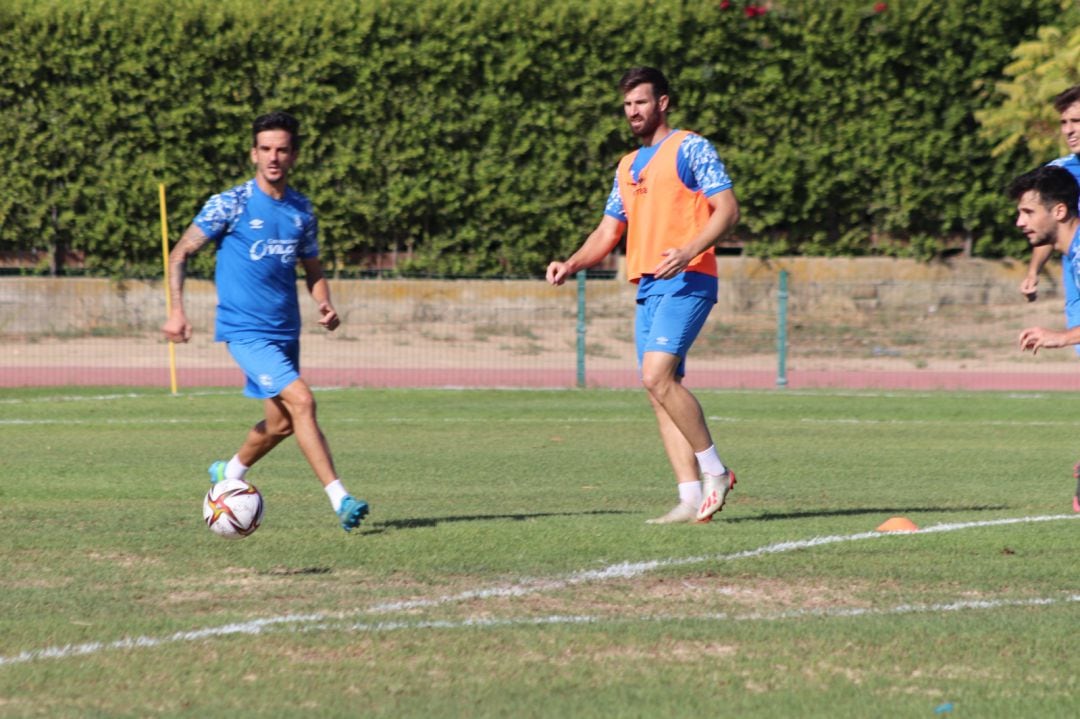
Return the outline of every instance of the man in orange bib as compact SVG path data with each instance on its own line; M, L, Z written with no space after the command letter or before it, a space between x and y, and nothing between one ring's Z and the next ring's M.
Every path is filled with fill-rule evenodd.
M626 231L627 270L630 281L637 284L635 335L641 377L657 418L661 438L678 483L679 504L650 523L708 522L724 505L727 495L736 483L735 475L720 459L696 397L682 384L686 355L717 299L716 243L734 227L740 214L730 178L711 143L701 136L668 126L670 91L665 75L655 68L641 67L628 70L619 82L626 119L642 146L620 160L602 220L571 258L550 262L545 275L550 284L560 285L573 274L596 265L614 249Z

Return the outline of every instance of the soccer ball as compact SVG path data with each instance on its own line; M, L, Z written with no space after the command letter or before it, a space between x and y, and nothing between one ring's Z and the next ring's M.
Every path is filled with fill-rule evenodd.
M209 529L220 536L231 539L243 538L251 534L260 526L264 511L263 497L255 486L239 479L227 479L214 484L206 494L203 503L203 517Z

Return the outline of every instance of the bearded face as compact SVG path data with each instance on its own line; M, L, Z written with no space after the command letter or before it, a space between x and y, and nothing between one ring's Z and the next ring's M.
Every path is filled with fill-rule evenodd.
M634 135L639 138L646 139L650 138L663 121L663 114L666 110L668 105L668 96L655 97L653 86L649 83L643 83L627 91L624 96L624 113Z

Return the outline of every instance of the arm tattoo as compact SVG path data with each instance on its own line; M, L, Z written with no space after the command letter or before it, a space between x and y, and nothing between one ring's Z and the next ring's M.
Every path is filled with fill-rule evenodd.
M188 257L194 254L206 244L209 240L203 232L193 223L188 227L172 250L169 257L169 289L174 302L181 301L187 261Z

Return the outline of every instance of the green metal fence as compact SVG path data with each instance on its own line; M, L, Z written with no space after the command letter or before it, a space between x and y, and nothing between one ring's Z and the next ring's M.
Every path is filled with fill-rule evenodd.
M1073 350L1047 351L1034 358L1018 351L1015 338L1028 325L1062 326L1061 300L1050 283L1039 302L1026 304L1012 284L982 281L866 280L819 280L784 270L759 277L723 278L719 300L688 358L686 383L699 388L792 388L833 387L1019 389L1079 389L1080 366ZM332 282L334 302L345 322L330 335L315 324L311 301L304 300L307 323L302 342L303 373L315 384L335 386L474 387L636 387L639 383L632 335L634 286L620 280L588 277L582 272L574 283L555 289L541 280L353 280ZM170 387L170 354L158 331L166 313L161 283L80 279L0 278L0 387L73 384ZM187 284L187 307L197 333L191 343L175 346L175 369L181 391L195 387L238 385L239 375L223 346L212 341L214 293L211 283L192 280Z

